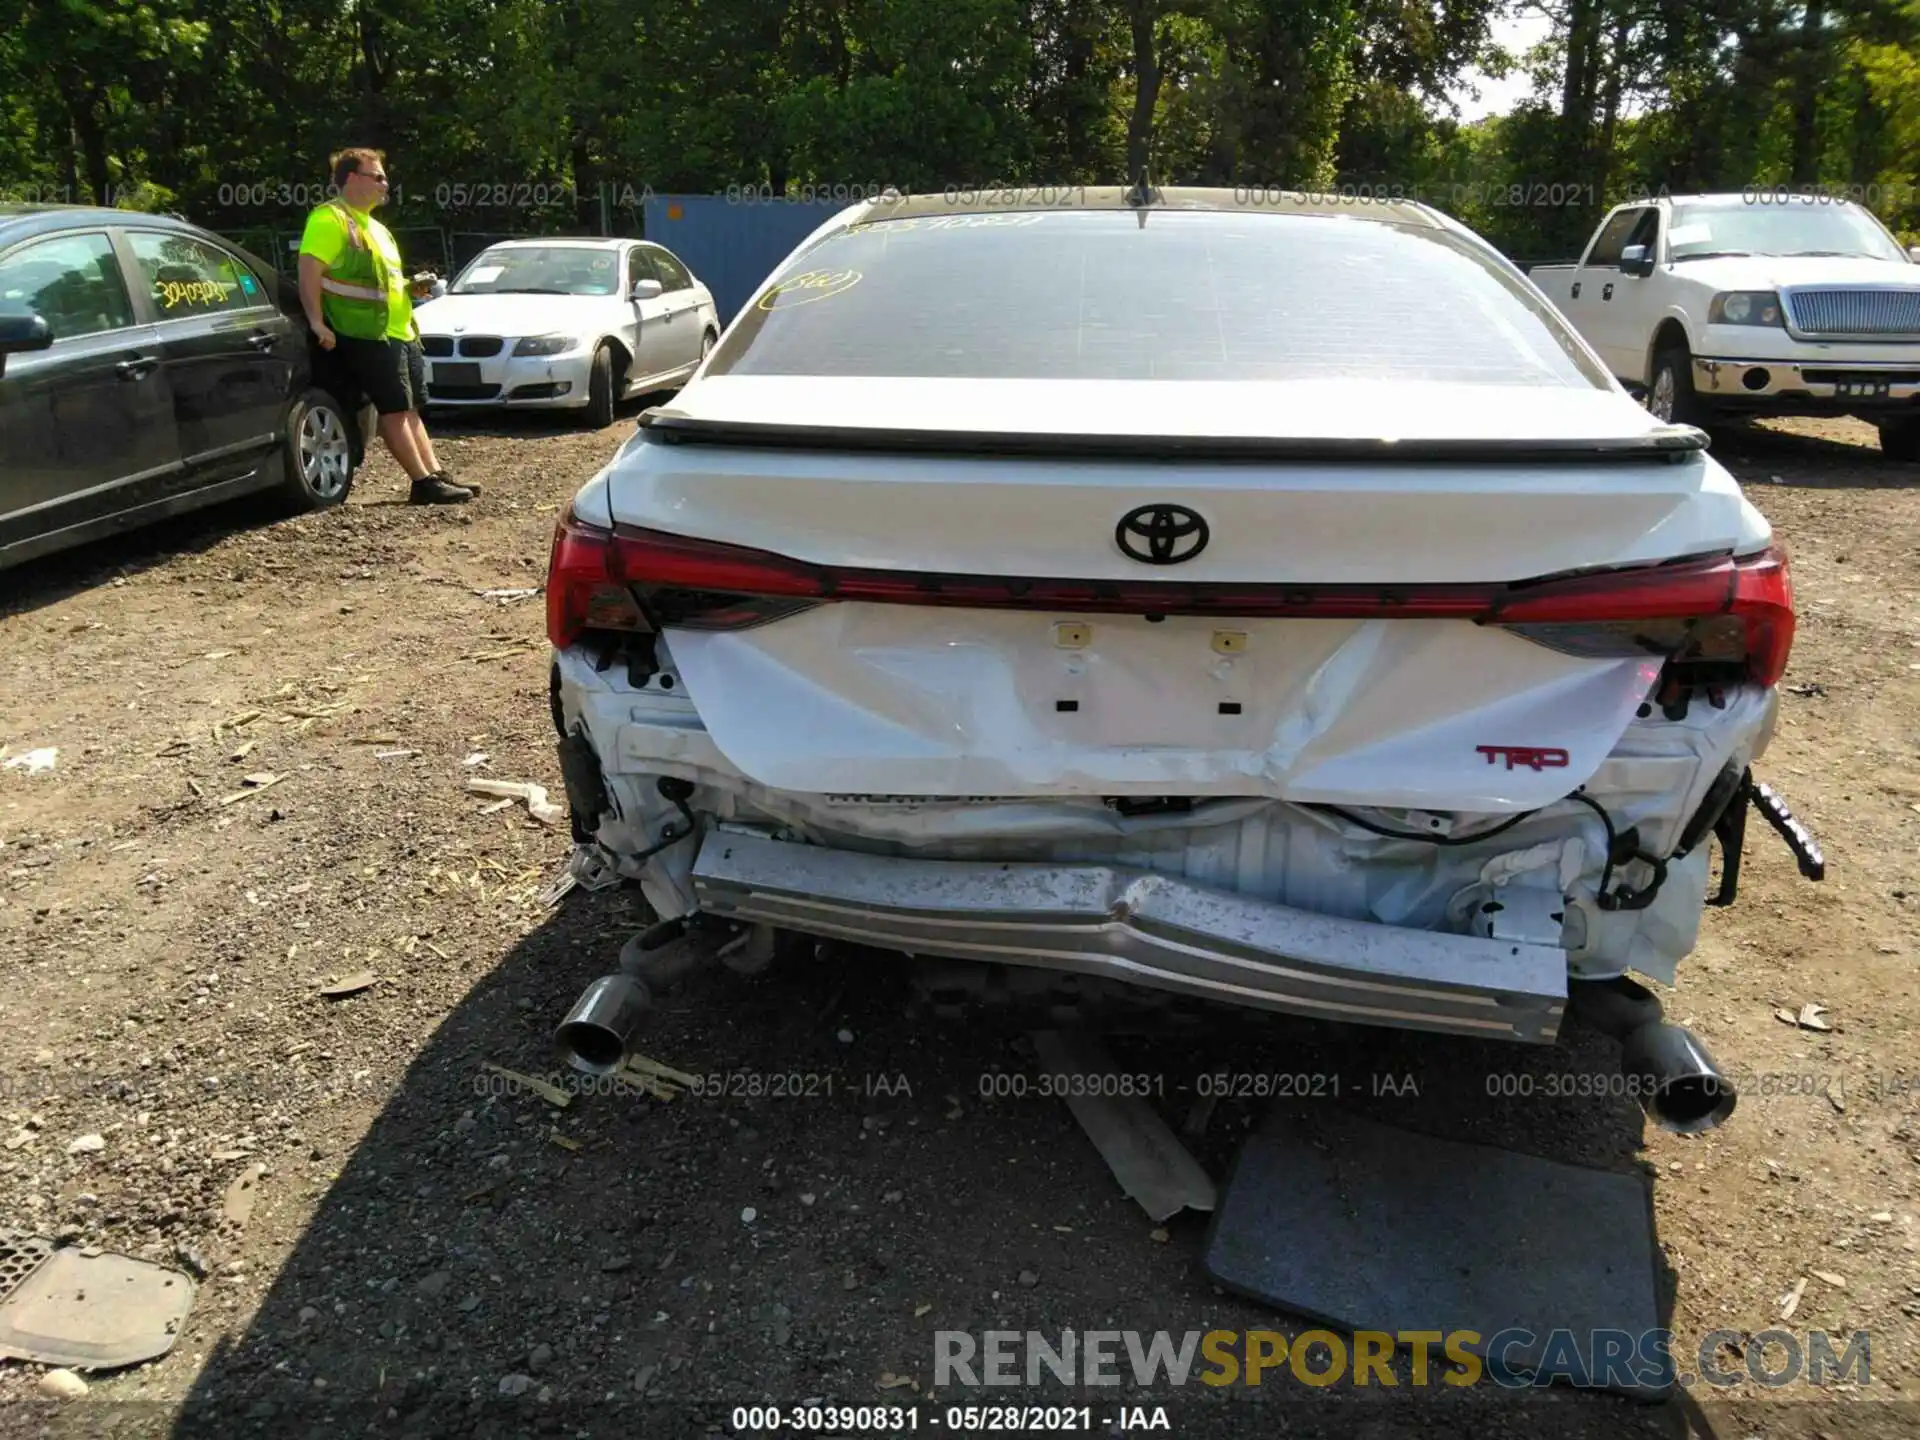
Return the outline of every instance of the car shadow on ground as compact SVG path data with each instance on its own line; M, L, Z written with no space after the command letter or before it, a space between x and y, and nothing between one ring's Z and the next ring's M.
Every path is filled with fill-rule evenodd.
M710 1080L670 1101L600 1088L559 1109L483 1065L551 1075L551 1028L640 920L626 897L578 892L480 978L430 1035L352 1154L283 1153L262 1193L324 1192L245 1333L219 1339L173 1433L186 1438L350 1433L732 1435L739 1403L929 1404L937 1331L1254 1330L1302 1331L1307 1323L1218 1291L1200 1269L1206 1217L1184 1212L1161 1232L1119 1188L1065 1105L992 1079L1035 1074L1019 1026L983 1013L957 1023L918 1013L898 963L861 951L808 957L752 978L714 969L667 996L637 1042L647 1055ZM1112 1036L1108 1042L1128 1070L1166 1075L1168 1120L1179 1125L1200 1069L1410 1073L1422 1093L1354 1101L1378 1120L1632 1173L1642 1169L1640 1114L1623 1100L1489 1100L1487 1075L1611 1068L1610 1042L1579 1032L1570 1051L1239 1019L1212 1010L1200 1035ZM1263 1388L1156 1385L1151 1392L943 1389L930 1403L1165 1404L1181 1436L1434 1434L1434 1428L1596 1437L1682 1435L1681 1401L1655 1405L1594 1393L1410 1386L1403 1357L1397 1389L1309 1388L1274 1373ZM1194 1151L1218 1178L1263 1106L1223 1100ZM315 1053L273 1067L273 1082L313 1090L344 1083ZM1675 1279L1655 1255L1662 1322L1670 1313ZM380 1006L380 988L342 1004Z
M237 533L266 529L293 517L267 493L224 501L40 557L0 571L0 616L30 613L85 592L165 565L179 556L205 553Z
M1779 429L1757 424L1731 424L1712 428L1710 454L1732 471L1745 484L1762 486L1774 483L1800 488L1841 489L1892 489L1920 487L1920 465L1887 459L1876 447Z
M466 408L439 406L430 408L424 418L431 434L459 438L499 437L524 439L552 433L592 432L579 410L544 409ZM634 423L645 409L668 402L679 391L668 390L632 396L615 404L615 426Z

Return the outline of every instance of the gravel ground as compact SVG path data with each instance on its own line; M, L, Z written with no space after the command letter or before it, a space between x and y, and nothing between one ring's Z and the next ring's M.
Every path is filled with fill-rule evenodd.
M673 994L641 1042L647 1054L697 1073L797 1077L781 1095L579 1095L564 1109L506 1088L484 1063L549 1074L551 1026L646 916L626 893L539 898L569 852L565 832L463 789L472 774L560 785L546 709L541 599L485 596L539 585L557 507L631 433L631 414L597 434L535 421L436 426L445 459L486 488L465 508L410 509L397 470L375 459L344 510L287 521L229 509L0 576L0 744L60 748L52 772L0 771L1 1223L210 1270L178 1345L158 1363L94 1378L86 1399L38 1402L39 1367L0 1365L0 1432L64 1434L727 1434L739 1403L915 1406L924 1430L952 1404L1038 1399L1120 1416L1112 1393L932 1391L935 1330L1301 1328L1214 1288L1199 1268L1205 1218L1183 1216L1156 1233L1056 1100L986 1097L984 1076L1034 1074L1020 1018L983 1013L957 1023L919 1012L898 968L874 956L830 955L749 978L718 971ZM1596 1394L1266 1386L1126 1393L1183 1435L1886 1435L1919 1433L1920 1230L1916 1230L1920 792L1920 468L1883 463L1865 427L1839 421L1728 432L1716 445L1792 547L1803 618L1778 736L1763 769L1828 849L1829 880L1810 886L1762 826L1751 836L1741 904L1710 915L1669 1008L1750 1082L1728 1126L1694 1140L1651 1131L1624 1102L1487 1098L1486 1072L1608 1069L1609 1047L1588 1033L1541 1053L1324 1027L1217 1020L1114 1039L1130 1070L1163 1076L1166 1114L1181 1120L1203 1069L1335 1073L1377 1119L1653 1176L1662 1287L1682 1358L1711 1330L1765 1331L1808 1276L1789 1329L1872 1332L1870 1384L1703 1390L1661 1407ZM1196 1151L1221 1175L1261 1104L1223 1101ZM257 1205L242 1224L221 1219L227 1188L258 1164ZM1826 1007L1824 1033L1776 1018L1811 1001ZM1364 1094L1378 1073L1414 1077L1418 1094ZM320 990L364 970L375 983L342 999Z

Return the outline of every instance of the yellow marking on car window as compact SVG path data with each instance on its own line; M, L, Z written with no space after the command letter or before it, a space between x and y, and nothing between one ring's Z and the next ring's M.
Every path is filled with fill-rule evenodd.
M170 310L182 305L210 305L223 303L232 285L217 281L203 280L192 282L165 281L158 284L159 295L163 307Z
M856 270L821 270L807 271L777 283L761 297L757 308L767 311L808 303L842 293L859 282L863 272Z

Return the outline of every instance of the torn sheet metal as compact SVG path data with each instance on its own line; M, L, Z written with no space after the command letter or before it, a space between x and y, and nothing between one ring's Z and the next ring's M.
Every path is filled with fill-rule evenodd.
M679 918L698 908L691 873L696 847L689 841L635 863L680 816L656 788L661 775L686 780L696 788L687 803L704 822L748 824L833 849L928 858L1113 865L1142 869L1328 916L1457 934L1466 929L1464 909L1452 906L1464 890L1500 876L1518 855L1525 882L1555 883L1575 901L1561 943L1575 953L1574 973L1595 979L1633 968L1656 979L1671 975L1686 935L1684 899L1694 877L1682 861L1653 910L1601 912L1577 903L1598 888L1607 845L1599 817L1583 804L1555 804L1506 829L1485 845L1440 845L1377 836L1324 811L1257 797L1196 799L1191 809L1127 816L1095 794L996 800L985 792L905 799L868 783L823 794L772 789L749 778L721 753L682 687L635 692L568 651L557 657L565 722L589 735L609 800L596 822L594 840L664 918ZM1722 711L1699 705L1684 721L1636 720L1586 788L1620 828L1633 827L1652 854L1670 850L1715 776L1750 749L1743 740L1770 711L1770 697L1740 693ZM1436 829L1415 811L1380 811L1372 818L1390 827L1456 835L1468 823L1485 827L1487 816L1460 816ZM1564 867L1577 853L1580 870L1568 885ZM1482 873L1490 858L1503 861L1492 877Z

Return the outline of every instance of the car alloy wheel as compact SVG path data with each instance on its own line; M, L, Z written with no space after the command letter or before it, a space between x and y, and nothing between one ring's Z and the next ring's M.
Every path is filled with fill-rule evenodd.
M345 428L338 414L330 407L315 405L307 408L301 418L297 439L299 462L303 481L311 492L320 499L330 501L345 493L351 469L351 447Z

